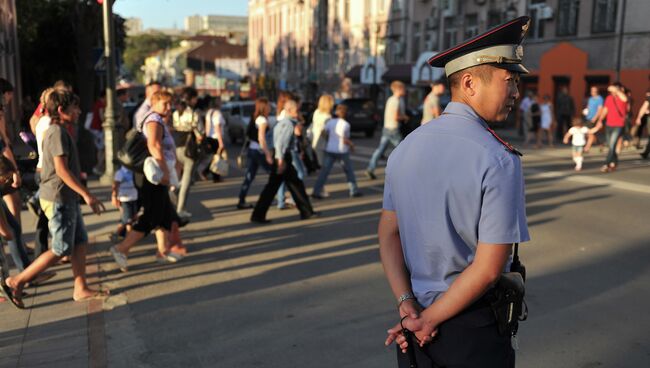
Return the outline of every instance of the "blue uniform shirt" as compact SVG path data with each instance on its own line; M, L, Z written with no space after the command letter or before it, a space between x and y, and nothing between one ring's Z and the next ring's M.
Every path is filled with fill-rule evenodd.
M405 262L410 274L413 291L420 304L427 307L447 289L455 279L474 259L478 241L499 244L529 241L525 207L524 181L519 157L510 151L486 130L487 124L466 104L450 102L441 116L411 133L390 155L386 171L383 208L396 212Z

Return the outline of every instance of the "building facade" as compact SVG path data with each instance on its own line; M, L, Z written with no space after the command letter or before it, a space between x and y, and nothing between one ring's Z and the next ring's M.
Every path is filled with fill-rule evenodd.
M127 35L130 36L137 35L143 32L143 23L141 18L135 17L130 17L125 20L125 26Z
M532 19L525 45L525 63L532 73L523 78L522 87L553 96L561 86L567 85L578 107L592 84L600 86L619 80L630 88L636 101L640 101L649 84L650 66L650 23L646 20L650 11L650 1L644 0L302 0L249 0L249 58L251 73L280 88L299 89L312 83L317 84L319 90L333 92L345 77L351 77L355 83L385 83L398 79L412 85L422 85L435 76L426 73L428 56L475 36L505 21L529 14ZM372 78L379 73L382 78Z
M4 78L10 82L14 87L14 97L11 105L5 107L5 113L8 121L12 125L8 128L15 133L20 129L20 111L19 107L22 102L22 92L20 62L20 58L17 34L17 24L15 0L0 0L0 77Z
M185 18L185 29L190 35L203 34L230 38L235 42L243 45L247 43L248 25L248 17L236 16L210 15L194 15Z

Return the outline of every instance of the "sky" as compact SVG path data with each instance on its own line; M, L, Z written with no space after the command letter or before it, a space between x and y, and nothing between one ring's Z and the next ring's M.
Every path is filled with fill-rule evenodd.
M144 29L151 28L173 28L175 24L177 28L184 29L184 17L192 15L234 15L243 16L247 15L248 9L248 0L116 0L113 7L114 12L125 18L132 17L138 17L142 19Z

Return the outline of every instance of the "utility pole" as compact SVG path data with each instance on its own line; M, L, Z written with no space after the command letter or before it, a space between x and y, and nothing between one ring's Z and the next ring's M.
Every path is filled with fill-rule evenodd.
M116 86L115 79L115 54L112 7L114 0L103 0L102 4L103 8L104 51L104 56L106 63L106 100L105 117L103 125L105 153L105 170L103 175L100 179L101 183L107 184L112 182L115 173L114 160L116 156L114 135L115 129L115 109L116 97L115 90Z
M620 30L618 39L617 52L616 75L616 81L620 81L621 76L622 50L624 40L625 24L626 0L623 0L622 5L622 11L620 25Z

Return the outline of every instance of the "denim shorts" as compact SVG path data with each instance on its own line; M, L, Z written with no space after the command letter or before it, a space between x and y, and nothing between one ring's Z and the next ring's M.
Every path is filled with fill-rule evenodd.
M77 200L72 203L51 202L40 198L41 207L49 221L48 226L50 234L52 238L51 248L53 253L57 256L67 256L72 254L75 246L88 243L88 237L84 223L80 206Z
M138 209L138 200L135 201L121 202L121 219L120 221L122 225L132 224L135 220L137 215Z
M584 149L584 146L579 146L573 145L572 148L572 152L581 153L583 153Z

